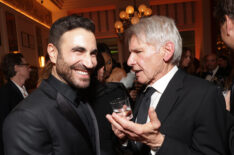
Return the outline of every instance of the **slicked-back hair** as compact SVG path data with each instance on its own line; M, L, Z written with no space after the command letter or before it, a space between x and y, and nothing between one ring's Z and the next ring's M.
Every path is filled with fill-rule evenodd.
M75 14L69 16L63 17L54 22L52 26L51 27L49 35L49 43L52 43L58 50L60 47L60 43L61 37L65 32L78 28L82 28L89 31L93 33L95 33L95 27L94 23L90 19L79 16Z
M234 0L217 0L217 1L214 13L215 17L216 17L220 24L222 24L226 21L225 16L226 15L230 16L228 17L234 20Z
M22 60L23 56L21 53L13 54L15 53L9 53L5 55L2 60L1 67L1 68L6 79L8 80L16 75L16 73L15 68L14 70L15 65L19 65L22 64Z
M175 24L174 20L167 17L154 15L154 16L142 18L138 24L133 25L126 31L125 36L126 41L128 44L131 38L131 37L135 35L138 39L156 47L157 50L166 43L170 41L174 44L175 48L174 54L172 60L169 62L175 65L179 63L182 51L182 40L178 30Z

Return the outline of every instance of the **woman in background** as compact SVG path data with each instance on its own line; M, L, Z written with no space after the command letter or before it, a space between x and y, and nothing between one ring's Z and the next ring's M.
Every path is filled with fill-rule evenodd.
M129 95L122 83L116 82L105 82L105 61L101 53L98 50L97 57L97 65L92 77L91 83L89 88L85 94L84 96L86 96L95 114L98 124L99 130L100 142L101 154L104 155L117 155L121 154L120 144L118 139L114 134L112 130L111 125L106 118L106 114L112 114L113 111L110 102L117 98L124 97L129 97Z
M195 68L193 63L194 59L193 53L192 52L189 48L183 47L183 49L180 62L179 65L180 68L186 72L190 74L194 74L195 72Z
M104 43L98 43L97 46L99 53L100 51L104 59L105 63L105 81L108 82L120 82L122 78L126 77L126 73L125 70L117 66L117 64L112 57L111 54L109 47Z

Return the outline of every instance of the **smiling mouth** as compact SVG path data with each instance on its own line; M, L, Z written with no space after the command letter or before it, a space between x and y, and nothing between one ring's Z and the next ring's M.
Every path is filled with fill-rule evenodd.
M75 71L79 74L84 75L88 75L88 72L87 71L83 71L77 70L79 71Z

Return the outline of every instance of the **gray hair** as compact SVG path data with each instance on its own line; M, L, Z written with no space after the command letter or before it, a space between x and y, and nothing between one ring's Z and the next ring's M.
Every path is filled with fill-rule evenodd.
M179 63L182 52L182 40L178 30L175 24L174 20L167 17L154 15L150 17L142 18L139 23L136 24L131 26L126 32L125 36L127 40L125 41L129 42L132 36L134 35L139 39L140 39L145 42L155 46L158 49L166 43L170 41L174 44L175 48L174 54L172 60L169 62L175 65ZM145 40L142 40L142 35L145 35Z

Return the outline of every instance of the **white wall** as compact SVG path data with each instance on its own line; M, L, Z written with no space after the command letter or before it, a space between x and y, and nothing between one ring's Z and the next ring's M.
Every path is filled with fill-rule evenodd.
M5 15L6 11L10 12L10 13L14 14L15 18L17 37L18 45L18 51L20 51L24 56L29 63L34 66L39 66L38 59L37 43L36 38L37 38L36 33L36 27L38 27L41 29L41 33L43 46L43 52L45 56L47 43L46 41L48 37L49 29L36 22L16 11L8 7L1 3L0 4L0 28L2 44L0 46L0 57L2 58L3 55L9 52L8 38L7 35L7 28ZM24 32L34 37L33 38L34 48L27 47L23 47L22 44L22 32Z

